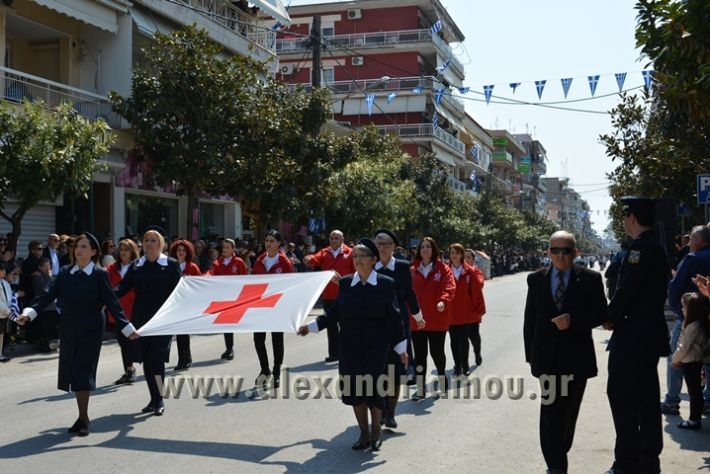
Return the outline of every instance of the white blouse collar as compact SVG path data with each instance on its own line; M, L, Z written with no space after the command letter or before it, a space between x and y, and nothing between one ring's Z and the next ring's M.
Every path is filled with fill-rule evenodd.
M371 285L373 286L377 286L377 273L374 271L372 271L369 276L366 282L366 283ZM351 283L351 287L353 287L357 285L357 284L361 282L361 280L358 272L355 272Z
M87 275L91 275L94 269L95 264L92 260L88 265L83 268L82 271ZM70 274L75 274L79 269L78 264L75 264L71 270L70 269Z
M168 256L164 254L161 253L157 261L158 264L164 267L168 265ZM144 265L146 261L146 257L142 255L142 258L141 256L136 264L136 268Z

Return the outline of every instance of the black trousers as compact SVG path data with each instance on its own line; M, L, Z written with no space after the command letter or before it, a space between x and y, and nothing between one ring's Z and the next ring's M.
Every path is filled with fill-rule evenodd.
M151 357L143 361L143 368L151 399L149 403L153 406L159 406L162 402L163 398L160 391L160 386L164 380L165 376L165 364L163 360L158 357ZM159 377L160 383L158 380Z
M256 350L260 365L260 370L262 374L270 375L271 373L265 341L266 341L266 332L255 332L253 336L254 345ZM282 332L271 332L272 347L274 355L274 360L273 373L278 375L282 365L284 356L284 338Z
M701 380L702 362L698 361L699 362L683 363L682 366L683 374L687 387L690 400L690 413L689 420L696 421L701 421L704 403L703 394L703 388L701 385Z
M616 432L615 459L613 468L626 472L660 473L660 454L663 448L662 423L660 408L660 388L657 369L659 357L631 352L609 351L607 394L609 400Z
M554 375L549 377L546 388L541 380L541 391L551 391L544 400L546 404L541 404L539 430L542 452L549 470L560 470L567 473L568 465L567 455L572 446L576 424L587 381L587 378L574 378L565 380L565 376ZM566 386L566 396L564 390Z
M454 361L454 368L464 371L469 371L469 358L468 360L469 346L468 341L470 330L470 324L463 324L461 325L452 325L449 327L450 345Z
M117 341L120 348L122 361L123 366L124 370L131 366L132 366L132 362L129 356L129 339L120 332L117 332Z
M234 342L234 337L233 333L224 333L225 346L226 350L233 350Z
M190 341L190 335L178 335L176 336L178 355L178 365L184 364L192 362L191 354ZM233 339L233 334L229 334Z
M481 349L480 324L478 323L469 325L469 338L474 350L474 354L480 355Z
M426 385L427 367L427 362L429 351L430 351L439 376L444 376L446 362L445 347L446 331L413 331L412 336L416 375L418 389L421 393ZM421 373L419 369L421 366Z
M327 327L328 352L328 356L334 358L338 358L339 356L338 344L339 332L339 327L337 323L336 324L332 324ZM323 308L326 311L333 307L335 300L322 300Z

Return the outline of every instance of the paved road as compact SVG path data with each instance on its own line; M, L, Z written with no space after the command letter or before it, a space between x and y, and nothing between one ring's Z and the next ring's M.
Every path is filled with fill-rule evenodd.
M179 399L167 400L165 417L140 415L139 411L149 401L144 381L120 388L110 385L120 374L120 355L115 341L104 343L97 380L99 388L91 400L92 434L85 438L70 438L65 431L77 415L72 397L56 390L56 355L27 355L0 366L0 472L115 472L122 468L137 472L316 472L335 471L343 473L376 470L383 472L440 472L448 470L494 473L532 473L545 471L538 443L537 424L540 400L530 400L530 394L538 392L536 380L529 375L522 351L522 316L526 286L524 273L486 282L487 313L482 326L484 364L474 372L483 387L497 388L494 377L514 377L513 397L456 399L428 398L419 402L405 400L399 405L399 431L387 433L380 453L352 452L349 448L359 435L351 410L336 399L298 399L292 390L287 400L282 393L275 399L244 396L252 386L258 367L250 335L236 336L237 358L229 363L218 359L223 349L222 336L192 337L194 365L186 376L243 376L247 379L238 397L221 397L217 392L206 398L192 398L186 385ZM574 473L601 473L611 465L614 439L613 425L605 393L606 375L604 345L609 333L596 329L594 333L601 373L588 384L569 465ZM686 473L710 470L710 418L701 433L677 430L678 417L668 417L665 423L663 472ZM336 365L322 363L326 350L325 334L302 337L286 335L286 363L290 366L291 386L299 376L335 377ZM517 396L520 379L523 385L522 398ZM681 413L687 417L688 407L684 402Z

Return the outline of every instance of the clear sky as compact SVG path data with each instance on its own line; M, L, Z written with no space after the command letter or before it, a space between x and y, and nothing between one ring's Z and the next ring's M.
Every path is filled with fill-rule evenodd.
M628 72L624 89L643 85L643 78L640 71L647 68L634 44L635 0L536 0L440 0L467 39L453 51L466 68L466 85L482 94L484 85L494 84L493 95L536 103L564 100L560 78L574 78L566 100L591 99L587 75L601 75L594 99L557 105L564 107L606 112L615 106L619 99L614 73ZM598 135L612 131L609 115L558 110L536 106L499 104L465 100L468 112L485 128L505 128L514 133L530 133L546 147L548 160L547 177L568 176L571 184L591 206L593 227L601 234L608 222L605 212L610 206L606 175L616 165L606 156ZM535 80L547 80L541 101L537 96ZM284 0L285 5L318 4L317 0ZM510 82L522 82L513 95ZM471 93L465 96L482 101L482 95Z

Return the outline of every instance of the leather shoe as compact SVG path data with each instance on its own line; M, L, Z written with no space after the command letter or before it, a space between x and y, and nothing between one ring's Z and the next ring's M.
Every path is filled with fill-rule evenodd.
M382 443L382 434L380 433L377 437L373 437L373 438L370 443L371 450L374 451L379 451L381 447Z
M136 381L135 380L135 370L133 367L132 369L128 369L119 379L115 381L115 385L127 384L131 384Z
M674 416L680 415L680 410L678 405L671 405L664 402L662 402L661 405L661 413L665 415L676 415Z
M154 408L153 413L156 416L162 416L165 410L164 404Z
M385 418L385 427L393 429L395 429L399 426L398 425L393 415L392 417Z
M363 450L369 447L370 445L370 441L368 440L359 440L352 446L352 450L358 451Z
M155 408L153 405L150 404L145 407L141 409L141 413L150 413L154 412Z
M480 354L475 354L475 362L477 366L480 366L482 363L482 358Z
M276 373L273 374L272 384L272 388L274 389L278 389L280 386L280 374Z
M232 349L228 349L221 355L221 359L226 360L233 360L234 356L234 353Z
M329 356L325 358L325 362L337 362L339 359L339 357L335 356Z
M178 363L173 370L175 371L175 372L188 370L191 366L192 362L190 361L188 362L178 362Z

